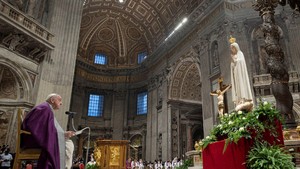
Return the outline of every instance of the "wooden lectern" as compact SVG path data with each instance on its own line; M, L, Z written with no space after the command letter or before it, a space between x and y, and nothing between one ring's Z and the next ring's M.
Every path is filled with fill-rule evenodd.
M126 160L128 149L129 140L97 140L96 142L96 146L94 150L94 157L97 164L102 169L126 169Z

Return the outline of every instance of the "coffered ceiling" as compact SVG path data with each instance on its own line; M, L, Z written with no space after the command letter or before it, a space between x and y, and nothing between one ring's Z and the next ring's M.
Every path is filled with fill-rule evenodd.
M103 53L108 56L108 63L107 68L111 67L113 68L117 67L122 68L137 66L137 54L146 51L150 56L159 46L181 21L184 17L188 17L195 8L200 4L201 0L126 0L122 3L117 0L86 0L84 7L80 34L79 51L79 59L89 63L93 63L95 53Z

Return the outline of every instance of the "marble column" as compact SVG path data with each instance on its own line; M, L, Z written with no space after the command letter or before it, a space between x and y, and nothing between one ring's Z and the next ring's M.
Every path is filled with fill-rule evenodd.
M193 145L192 130L192 124L187 124L186 131L187 129L187 151L189 151L193 150Z
M52 16L49 20L50 24L49 30L55 35L52 40L55 47L53 51L49 52L50 59L45 59L40 66L40 71L41 73L38 78L40 80L37 82L39 87L34 95L36 95L36 103L43 102L47 95L54 92L58 93L62 96L63 100L63 105L59 112L55 114L57 119L63 128L66 128L67 120L67 116L63 113L68 110L70 106L71 95L74 75L77 52L79 36L82 14L83 5L83 0L53 0L51 6L52 6L51 10Z
M168 115L168 120L167 118L168 124L167 122L168 126L167 125L168 129L167 131L168 137L167 135L168 139L166 140L168 140L167 149L163 149L164 152L164 150L167 151L167 160L171 160L172 158L172 132L171 134L172 130L171 126L172 120L171 113L172 105L168 105L167 113Z
M146 155L146 137L147 131L145 130L143 131L142 132L142 159L145 159Z

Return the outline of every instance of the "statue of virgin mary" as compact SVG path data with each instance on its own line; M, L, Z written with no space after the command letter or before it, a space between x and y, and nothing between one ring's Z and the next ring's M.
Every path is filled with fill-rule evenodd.
M232 99L236 106L249 102L253 103L252 100L253 100L251 87L247 70L247 68L243 52L240 49L239 45L235 42L235 38L231 38L230 40L231 46L230 44L231 52L231 73L232 93Z

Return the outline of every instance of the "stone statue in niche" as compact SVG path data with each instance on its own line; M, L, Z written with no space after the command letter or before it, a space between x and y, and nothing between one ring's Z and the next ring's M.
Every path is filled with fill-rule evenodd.
M237 40L231 36L230 40L231 46L230 44L231 54L231 73L232 93L232 100L235 104L236 106L235 110L237 111L242 110L247 110L252 109L253 105L253 101L252 92L251 88L245 60L244 55L239 46L235 41Z
M4 45L5 43L5 47L6 45L9 49L14 50L15 50L15 48L19 45L24 43L24 37L23 35L15 34L9 33L11 34L8 34L2 41Z
M14 34L14 36L13 34L9 45L9 49L14 50L15 50L16 46L20 44L24 41L24 39L23 35Z
M213 69L217 67L217 65L218 67L220 63L219 62L219 54L218 45L217 41L214 41L212 44L211 53L212 67Z
M265 64L265 59L267 56L266 50L265 50L264 46L260 46L259 62L259 72L260 74L264 74L268 73L268 72L265 67L264 62Z
M171 65L167 67L166 70L166 78L168 86L171 84L173 72L174 71L173 68L174 70L173 65L172 67Z

